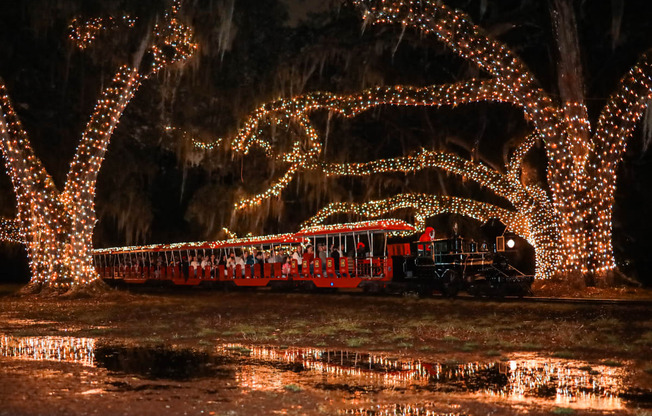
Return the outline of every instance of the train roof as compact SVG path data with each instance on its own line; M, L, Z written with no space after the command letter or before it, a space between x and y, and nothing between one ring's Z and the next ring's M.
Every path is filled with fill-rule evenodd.
M208 249L218 249L280 244L298 244L306 241L306 238L298 237L293 233L273 235L244 237L218 241L207 241L149 245L143 246L132 246L94 249L93 254L100 254L131 253L146 252L153 252L183 250Z
M303 228L295 234L297 236L310 237L367 232L398 233L413 233L417 231L414 226L404 221L396 219L384 219L382 220L365 221L359 222L347 223L328 225L322 225Z
M106 254L152 252L205 249L219 249L258 246L284 244L298 244L307 242L310 237L369 232L376 233L416 233L415 227L404 221L396 219L385 219L369 221L307 227L296 233L291 233L262 236L253 236L217 241L207 241L160 244L93 249L93 254Z

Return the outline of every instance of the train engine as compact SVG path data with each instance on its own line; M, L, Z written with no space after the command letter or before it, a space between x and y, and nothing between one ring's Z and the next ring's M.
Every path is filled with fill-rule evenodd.
M490 249L480 246L472 241L468 241L459 236L449 238L392 245L388 247L394 267L393 285L400 285L426 296L434 292L439 292L448 297L455 297L461 290L475 296L489 296L493 297L530 295L533 276L524 274L511 265L504 253L504 239L498 237L496 246Z

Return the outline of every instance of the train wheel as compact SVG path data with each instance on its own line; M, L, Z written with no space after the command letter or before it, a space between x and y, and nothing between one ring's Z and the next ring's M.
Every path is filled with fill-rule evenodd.
M455 271L451 270L447 270L442 277L443 284L442 285L442 292L445 297L453 298L456 297L461 287L461 283L460 279L458 275Z

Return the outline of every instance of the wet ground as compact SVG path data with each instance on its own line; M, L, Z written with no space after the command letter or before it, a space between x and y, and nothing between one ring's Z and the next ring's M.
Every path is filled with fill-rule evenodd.
M337 415L448 415L583 414L652 415L652 322L648 306L533 305L516 303L464 302L439 299L378 298L343 295L308 295L261 293L187 293L179 294L111 294L102 299L74 300L0 298L0 415L117 415L121 414L164 415L269 415L280 414Z

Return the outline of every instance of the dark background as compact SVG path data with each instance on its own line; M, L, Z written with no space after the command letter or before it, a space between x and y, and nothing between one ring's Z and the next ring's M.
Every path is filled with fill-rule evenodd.
M380 199L405 191L472 197L505 206L505 202L472 183L432 170L413 175L386 174L360 178L325 179L314 173L302 173L281 196L256 209L234 214L232 207L240 195L261 191L284 171L255 150L244 158L222 150L209 153L192 151L181 129L204 141L232 134L248 114L262 102L315 90L350 92L376 85L408 84L419 85L460 81L478 75L478 70L431 39L409 31L401 37L400 28L384 26L362 29L359 12L346 3L292 0L186 0L183 15L195 27L201 50L185 67L166 70L144 84L128 107L112 139L100 176L96 201L99 220L95 233L96 247L222 238L225 226L239 234L291 232L328 202ZM0 18L0 73L36 151L60 187L83 129L103 86L138 46L143 35L166 7L164 0L29 0L3 3ZM331 119L324 158L333 161L364 161L407 154L421 148L446 150L502 167L504 146L529 132L520 112L503 104L476 104L453 109L379 108L352 120ZM588 105L594 122L607 97L640 54L652 47L651 2L644 0L574 1L580 39ZM445 1L469 13L475 22L509 45L528 64L546 90L557 97L556 50L547 1L535 0ZM614 239L617 261L623 270L647 283L652 283L647 247L652 228L651 165L642 122L620 167L614 223ZM67 39L69 21L78 18L124 14L140 17L134 30L113 30L87 51L76 50ZM0 282L27 280L24 249L4 244L0 248ZM448 233L453 223L458 222L462 234L482 238L477 222L454 216L440 216L430 221L440 235ZM15 202L9 178L0 174L0 215L13 216ZM546 173L541 146L528 159L541 178ZM325 132L327 115L316 113L313 118ZM273 145L284 147L283 132L276 132ZM165 133L168 125L179 127L176 133ZM410 220L409 212L396 212L398 216Z

